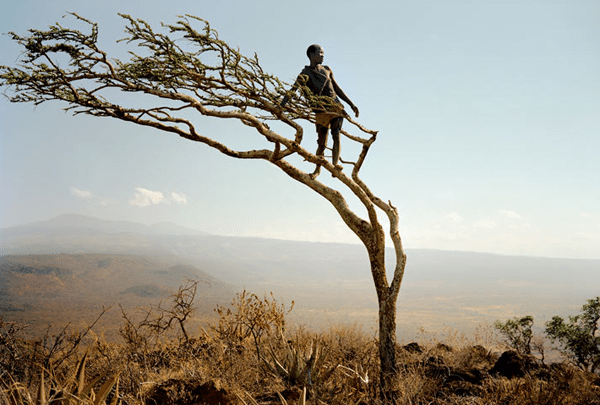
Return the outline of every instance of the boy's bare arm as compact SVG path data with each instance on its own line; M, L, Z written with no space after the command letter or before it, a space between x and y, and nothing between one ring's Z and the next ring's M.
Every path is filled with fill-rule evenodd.
M359 110L358 109L347 96L339 86L335 80L332 73L331 73L330 77L335 93L344 101L349 105L355 114L355 115L358 119L359 114Z

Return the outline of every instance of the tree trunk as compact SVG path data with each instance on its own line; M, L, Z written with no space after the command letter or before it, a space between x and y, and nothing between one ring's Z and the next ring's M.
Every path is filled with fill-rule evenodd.
M380 364L380 376L379 380L381 397L388 403L395 403L395 396L398 370L396 360L396 323L397 295L387 285L384 287L377 283L377 279L385 275L385 267L373 268L373 261L371 264L378 295L378 316L379 336L378 345Z
M380 364L380 396L387 403L396 403L397 379L398 371L396 361L396 318L397 300L400 284L401 272L396 269L395 276L391 284L388 282L385 264L385 238L382 234L380 238L374 238L373 243L368 245L371 270L378 297L378 305L379 339L378 344ZM402 259L398 263L403 269L405 258L404 253L401 249L396 251L396 255Z
M397 301L406 263L406 258L397 228L398 224L398 215L394 207L390 203L387 213L390 220L390 235L394 244L394 251L396 258L396 263L391 282L389 282L386 270L386 262L385 233L376 221L370 237L365 244L369 253L369 257L372 275L377 294L378 302L379 340L378 344L380 364L380 390L381 398L387 403L395 404L397 399L398 370L396 360L396 323ZM386 208L381 203L379 206Z
M396 353L396 299L389 296L387 300L380 300L379 305L379 352L381 368L380 373L380 380L382 391L388 395L394 390L393 387L397 374Z

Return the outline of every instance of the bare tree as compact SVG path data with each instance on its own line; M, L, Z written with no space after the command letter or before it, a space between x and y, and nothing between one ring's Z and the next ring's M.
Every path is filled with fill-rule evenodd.
M193 316L195 309L193 305L196 296L198 281L188 279L185 284L181 285L176 293L170 296L172 303L170 307L166 308L160 303L157 308L153 308L149 309L145 318L139 325L148 328L153 331L158 335L165 331L169 330L174 322L178 323L185 343L190 341L189 333L187 332L186 325L189 319Z
M326 97L301 97L291 100L283 111L278 104L290 86L263 70L256 55L248 58L220 39L206 21L192 16L181 16L175 24L162 26L161 32L157 32L146 22L121 14L126 22L126 43L137 46L127 62L110 58L98 45L98 25L73 13L82 30L66 28L57 23L46 30L31 29L25 37L10 32L11 37L24 48L22 60L17 67L0 66L0 84L15 91L9 97L10 101L39 104L49 100L60 100L67 103L65 110L100 117L111 117L168 132L213 148L228 156L240 159L259 159L268 161L295 180L307 186L331 203L350 230L357 235L367 250L379 305L379 346L381 365L381 387L387 395L393 391L392 383L397 374L395 353L396 333L396 306L406 262L399 232L399 216L396 207L374 195L358 174L378 133L366 129L347 116L360 136L342 130L343 135L361 145L360 153L353 160L341 160L352 169L348 173L302 147L303 129L300 120L316 122L312 108L318 103L328 104L332 101ZM212 136L204 135L198 125L192 122L193 112L203 116L235 120L255 129L262 147L248 150L238 150ZM335 187L327 185L310 176L304 169L302 160L320 165L335 177ZM393 277L389 281L386 272L386 233L378 215L381 211L387 217L388 231L395 253ZM357 197L367 213L363 218L350 209L347 200L348 195ZM279 121L290 131L287 135L271 130L268 122ZM115 90L137 95L133 99L121 97ZM136 106L128 106L124 99L134 100Z

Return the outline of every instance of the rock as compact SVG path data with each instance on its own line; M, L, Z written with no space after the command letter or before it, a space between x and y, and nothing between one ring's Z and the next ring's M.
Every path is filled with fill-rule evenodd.
M486 372L475 368L466 368L452 367L441 365L429 364L424 374L429 377L440 381L443 385L455 382L467 382L474 385L480 385L485 378L487 374Z
M406 351L412 353L423 353L423 349L418 343L414 342L413 342L401 347Z
M503 353L502 354L490 371L490 374L503 376L509 378L518 377L522 377L529 373L536 371L539 367L534 357L526 355L520 354L518 352L510 350Z

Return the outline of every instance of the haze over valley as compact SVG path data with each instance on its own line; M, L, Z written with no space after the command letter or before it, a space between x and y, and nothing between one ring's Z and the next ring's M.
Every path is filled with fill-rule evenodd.
M30 324L32 330L41 331L49 322L55 325L78 321L90 324L103 307L114 306L105 317L103 328L113 330L121 315L118 304L129 310L163 302L188 279L199 280L196 302L199 318L210 317L217 304L226 305L242 289L261 295L270 292L288 307L292 299L296 304L290 316L296 322L316 327L355 322L374 330L377 317L376 298L363 245L301 242L270 239L216 236L166 223L150 226L133 223L105 221L76 215L64 215L54 219L0 230L0 317ZM600 260L587 260L496 255L480 253L416 249L407 251L408 263L398 305L398 332L401 339L409 340L421 330L438 333L453 329L469 333L496 320L516 316L533 315L539 327L553 316L575 314L586 300L600 294Z

